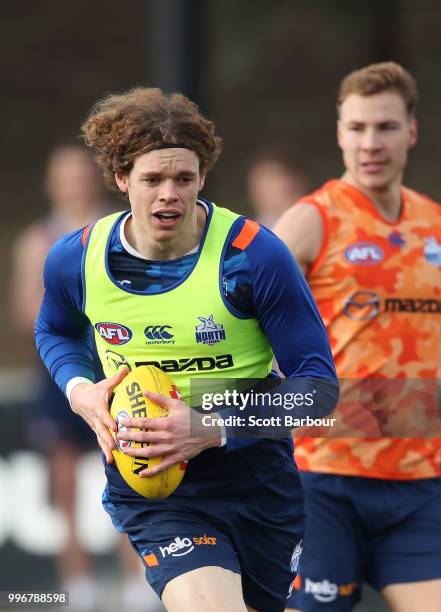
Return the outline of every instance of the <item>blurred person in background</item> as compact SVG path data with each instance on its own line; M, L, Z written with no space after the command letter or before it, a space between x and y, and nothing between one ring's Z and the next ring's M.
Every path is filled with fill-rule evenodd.
M295 155L285 146L281 144L274 144L261 149L255 156L249 169L247 177L247 188L248 196L254 215L259 222L270 228L274 225L278 218L295 202L309 191L309 181L304 171L294 163Z
M435 385L441 345L441 207L427 197L401 185L408 154L418 138L415 110L418 95L415 79L399 65L391 62L370 65L349 75L341 82L338 99L337 141L343 153L345 169L342 179L328 181L322 188L305 197L281 217L274 230L290 248L304 271L328 331L339 378L361 380L371 391L367 404L360 401L359 412L365 405L374 416L378 405L389 418L379 421L381 437L365 437L297 438L295 455L304 486L307 518L303 554L288 609L311 611L347 612L359 602L362 583L367 580L396 612L440 612L441 603L441 440L427 430L401 436L391 425L401 418L409 425L425 413L437 417ZM421 387L428 392L419 395L410 387Z
M106 202L101 177L89 151L80 145L64 145L55 148L49 157L44 186L50 209L45 217L33 223L18 236L13 247L12 266L12 309L17 331L32 338L36 319L43 295L43 268L45 259L50 248L61 236L89 224L110 210ZM70 606L75 611L87 612L98 608L100 595L92 571L92 561L90 555L79 542L76 530L76 472L80 458L85 452L97 449L96 437L83 420L73 413L65 397L53 382L45 368L39 368L39 381L33 405L33 413L28 433L32 444L47 455L51 473L51 490L53 502L64 514L68 527L68 537L65 547L58 560L61 588L70 592ZM132 609L147 609L136 607L140 588L145 601L145 586L142 577L142 567L125 537L119 541L119 554L126 578L123 587L123 602Z

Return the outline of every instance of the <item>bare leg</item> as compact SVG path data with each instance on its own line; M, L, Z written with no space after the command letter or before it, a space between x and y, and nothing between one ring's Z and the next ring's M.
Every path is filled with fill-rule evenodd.
M91 557L78 540L75 523L76 513L75 501L76 497L76 472L81 453L72 445L64 442L57 445L49 458L49 463L51 470L52 495L54 504L62 512L65 517L68 530L68 536L66 544L58 559L58 564L61 582L64 588L70 592L70 605L73 612L91 612L96 609L97 601L97 588L92 573L92 564Z
M441 612L441 579L432 580L390 585L384 588L381 593L393 612Z
M196 569L176 577L167 584L162 595L162 599L168 612L233 612L246 612L247 608L244 602L240 575L229 570L216 566L209 566Z
M59 443L49 457L51 473L51 481L53 501L55 506L60 509L66 519L68 530L68 539L66 545L59 558L59 564L60 576L63 581L77 575L90 575L92 567L90 556L82 547L78 540L75 530L75 503L76 481L76 471L80 454L74 446L68 443Z

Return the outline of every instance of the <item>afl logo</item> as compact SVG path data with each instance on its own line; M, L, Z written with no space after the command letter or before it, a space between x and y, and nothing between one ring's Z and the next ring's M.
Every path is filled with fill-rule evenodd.
M128 342L132 337L132 333L130 329L122 325L117 323L107 322L102 322L95 324L95 328L100 336L108 343L112 345L122 345Z
M378 264L384 259L384 252L378 245L366 242L358 242L351 245L345 250L344 255L345 259L350 263L356 265L361 265L366 266Z
M129 418L130 416L128 412L124 410L118 412L115 418L115 421L118 429L118 433L124 432L126 431L130 431L130 429L126 427L121 425L119 421L122 418ZM116 444L119 450L123 450L130 447L132 445L132 441L124 440L116 438Z

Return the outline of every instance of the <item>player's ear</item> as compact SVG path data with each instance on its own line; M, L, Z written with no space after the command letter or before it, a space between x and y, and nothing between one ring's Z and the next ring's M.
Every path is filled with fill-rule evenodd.
M127 176L128 175L117 172L116 174L115 172L115 180L117 185L121 192L126 193L128 192L128 187Z
M418 125L417 121L414 117L410 119L409 132L409 148L412 148L417 143L418 133Z
M340 120L337 120L336 126L336 130L337 142L340 148L342 148L342 131L341 124Z
M201 169L200 171L199 186L199 190L200 192L203 188L205 183L206 174L206 170L205 169Z

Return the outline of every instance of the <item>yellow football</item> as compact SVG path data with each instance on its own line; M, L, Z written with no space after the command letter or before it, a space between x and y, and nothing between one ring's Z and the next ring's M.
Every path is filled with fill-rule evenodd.
M116 388L111 406L110 412L117 424L119 433L128 430L118 423L120 419L126 417L135 417L161 418L167 416L168 411L145 397L144 391L156 392L176 399L180 399L179 391L169 376L161 370L153 366L140 366L133 369ZM122 450L127 447L140 448L148 445L148 443L143 443L119 440L115 438L117 447L113 454L117 468L128 485L142 496L149 498L159 498L166 497L173 493L182 480L187 465L185 462L173 465L166 470L154 476L142 478L138 475L145 469L156 467L161 461L161 457L148 458L127 456ZM133 432L139 429L132 428Z

